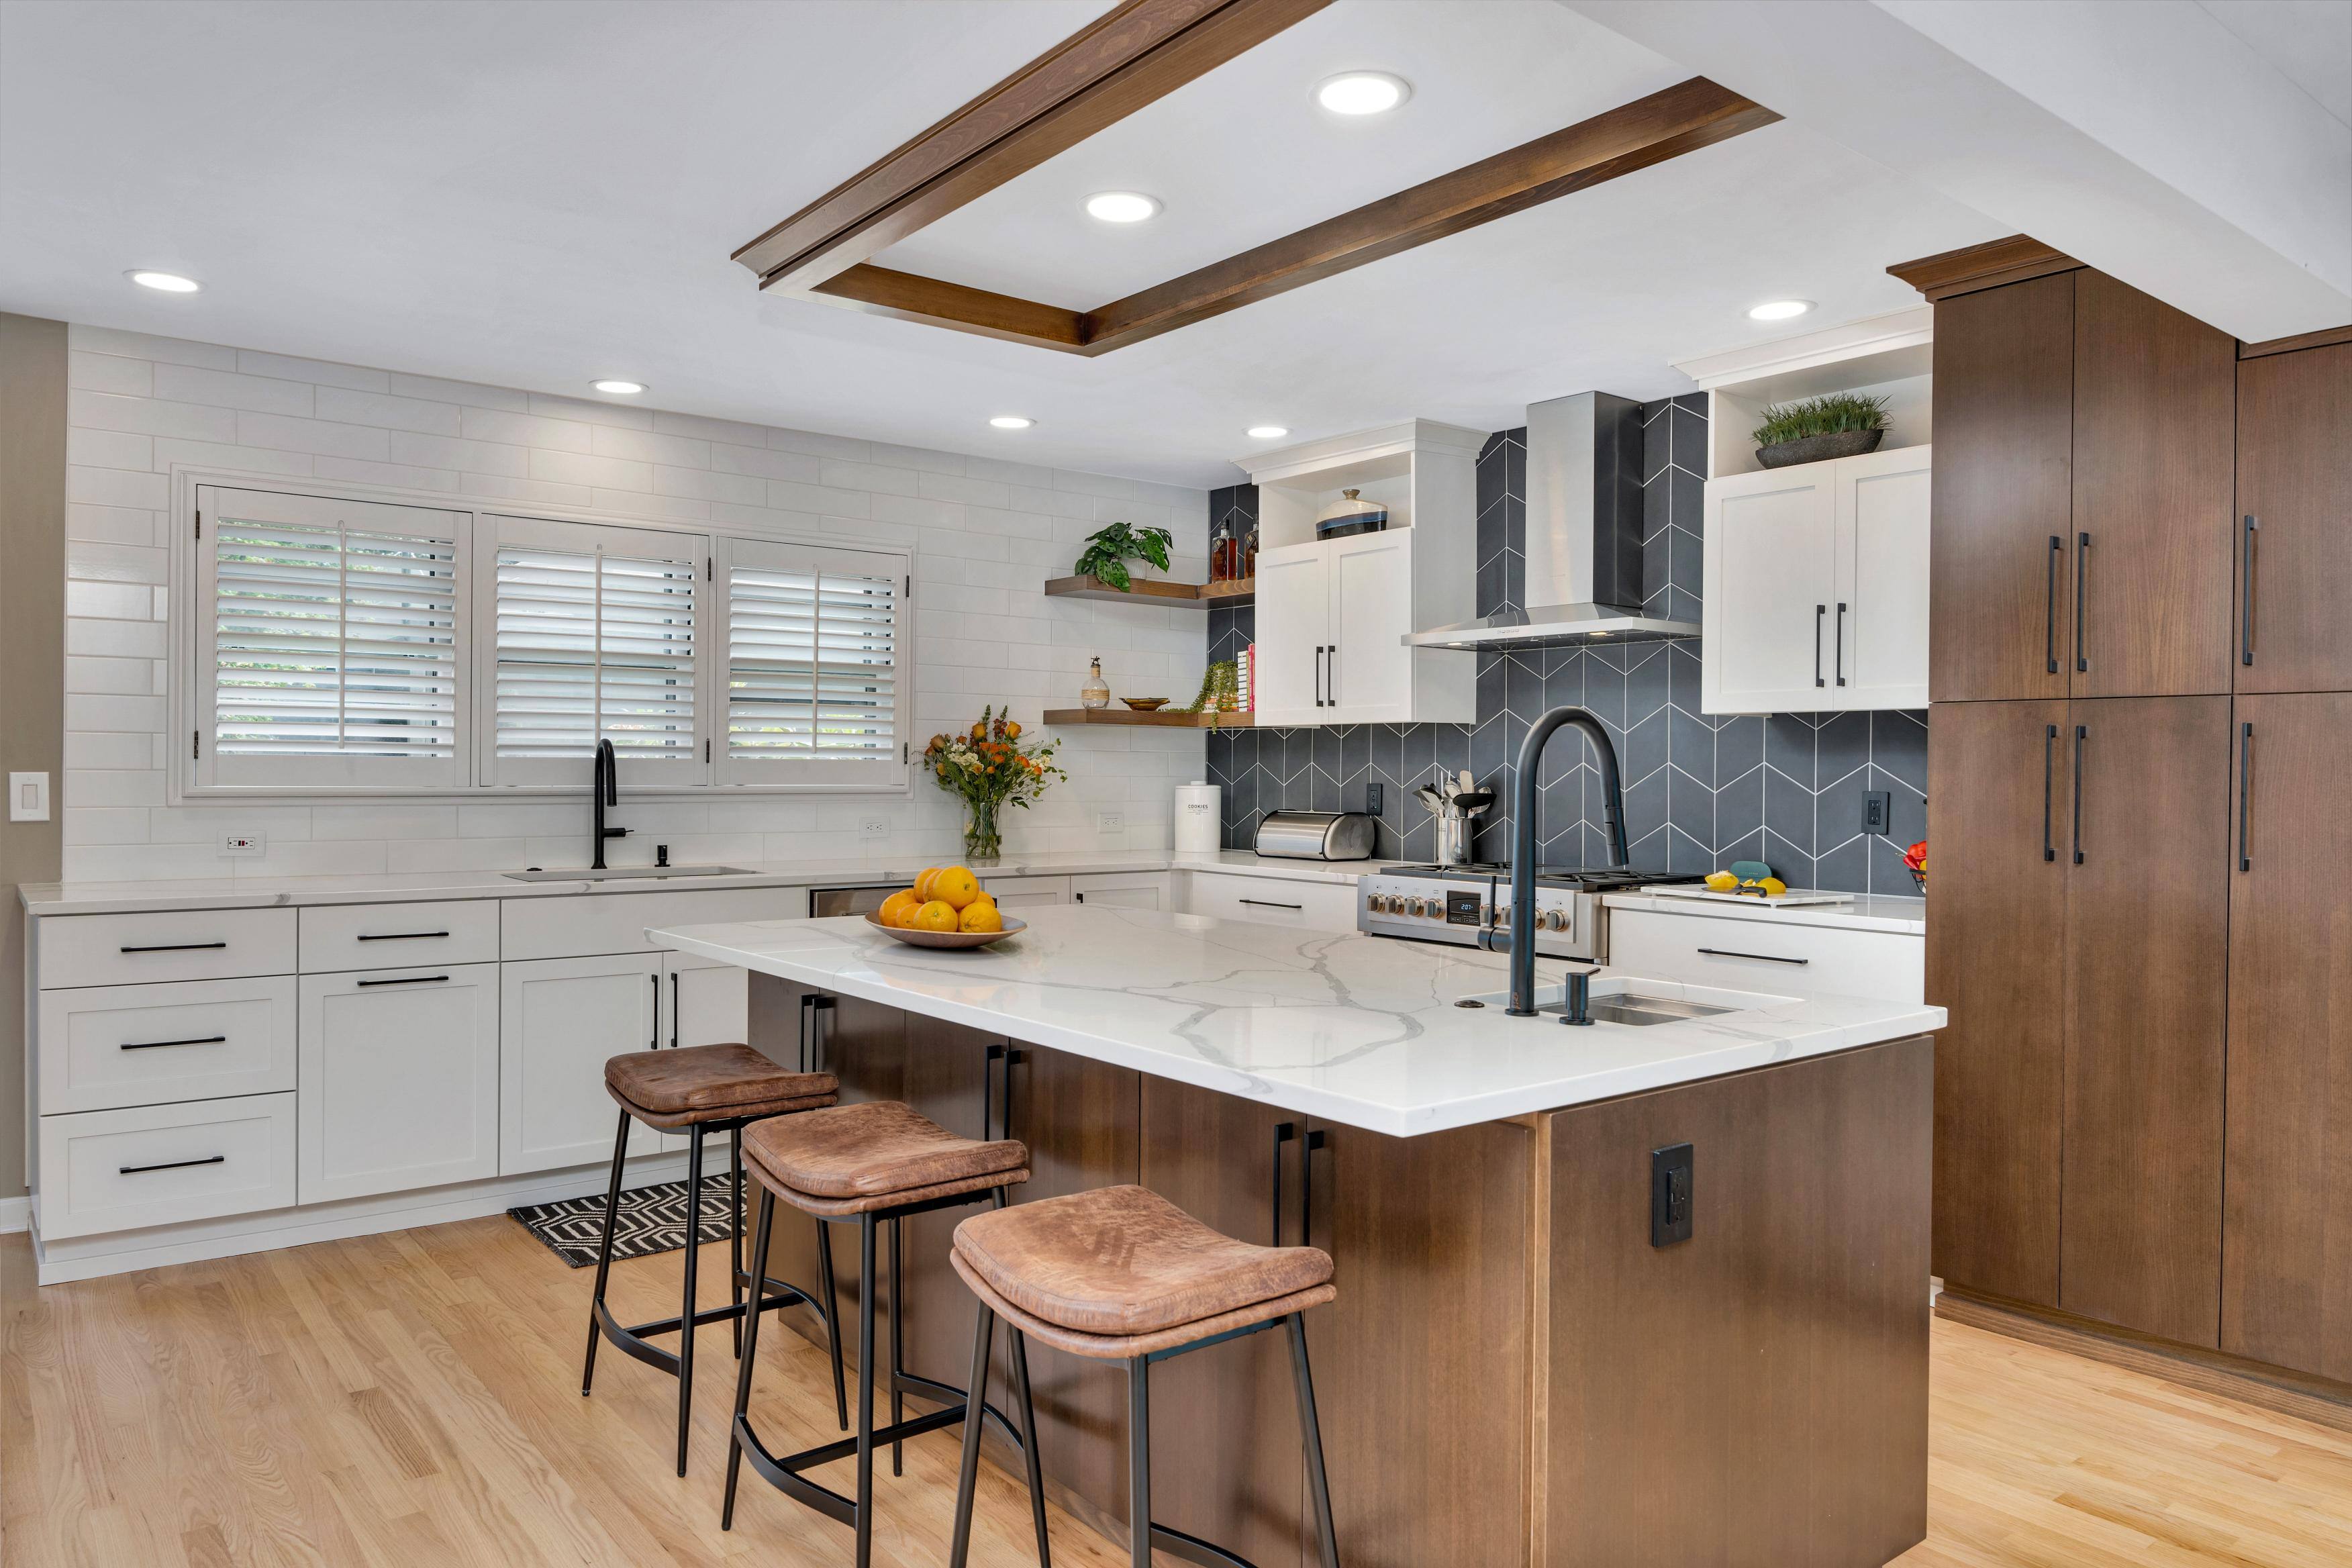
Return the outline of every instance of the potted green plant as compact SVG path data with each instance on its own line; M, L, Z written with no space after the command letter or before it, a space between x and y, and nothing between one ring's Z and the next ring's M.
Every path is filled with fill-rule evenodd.
M924 760L941 787L961 797L965 806L964 837L967 859L990 862L1000 857L1002 846L1000 814L1006 806L1025 808L1055 781L1068 775L1053 762L1059 742L1024 745L1022 725L990 706L966 732L935 735L927 746Z
M1122 592L1131 591L1131 574L1125 562L1139 558L1163 572L1170 568L1172 534L1166 528L1150 527L1138 530L1124 522L1115 522L1090 535L1073 569L1077 575L1090 575L1108 587Z
M1758 443L1758 461L1767 469L1865 454L1875 449L1884 438L1887 422L1885 398L1841 392L1801 401L1766 406L1751 437Z

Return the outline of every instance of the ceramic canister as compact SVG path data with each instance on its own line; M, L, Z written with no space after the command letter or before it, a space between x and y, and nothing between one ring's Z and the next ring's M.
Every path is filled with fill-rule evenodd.
M1174 820L1172 847L1178 853L1214 853L1221 847L1222 827L1222 787L1203 781L1177 785L1174 791Z

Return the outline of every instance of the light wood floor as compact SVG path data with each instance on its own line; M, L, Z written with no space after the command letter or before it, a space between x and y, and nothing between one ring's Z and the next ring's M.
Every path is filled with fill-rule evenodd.
M849 1562L848 1534L749 1479L733 1533L715 1522L734 1363L715 1328L700 1342L692 1474L671 1476L672 1383L606 1348L593 1399L576 1393L589 1274L566 1270L511 1221L489 1219L37 1289L23 1237L0 1237L0 1557L10 1568L270 1565L686 1565L749 1560L782 1568L827 1568ZM1900 1560L1905 1568L2096 1568L2126 1564L2339 1565L2352 1561L2352 1437L1962 1325L1935 1326L1930 1541ZM877 1562L908 1568L944 1562L958 1439L951 1430L910 1444L905 1480L880 1484ZM825 1361L794 1334L765 1333L756 1406L779 1448L835 1436ZM986 1467L974 1563L1007 1568L1032 1563L1024 1495ZM627 1321L674 1311L680 1255L675 1254L615 1268L615 1310ZM1122 1564L1126 1552L1055 1510L1056 1563ZM717 1251L703 1261L706 1280L725 1279Z

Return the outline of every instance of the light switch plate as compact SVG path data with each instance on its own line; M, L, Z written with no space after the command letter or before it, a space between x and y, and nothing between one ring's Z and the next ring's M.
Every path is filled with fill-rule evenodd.
M229 833L222 837L218 852L219 858L257 858L266 855L266 839L264 835L257 833Z
M45 772L13 772L8 774L9 821L30 822L48 821L50 816L50 775Z

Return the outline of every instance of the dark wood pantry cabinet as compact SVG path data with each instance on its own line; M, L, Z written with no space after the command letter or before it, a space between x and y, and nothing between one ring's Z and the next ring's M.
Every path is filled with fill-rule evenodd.
M2247 359L2241 363L2237 481L2240 573L2235 686L2240 693L2352 690L2352 342Z

